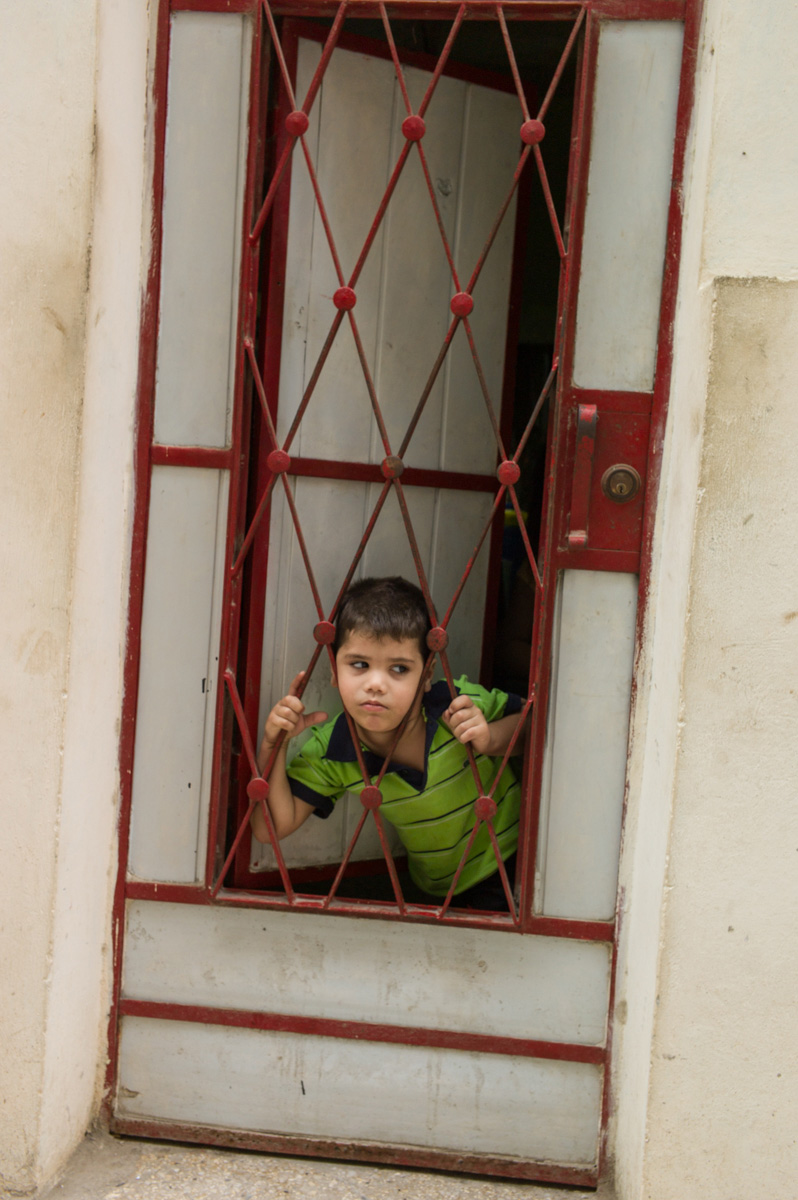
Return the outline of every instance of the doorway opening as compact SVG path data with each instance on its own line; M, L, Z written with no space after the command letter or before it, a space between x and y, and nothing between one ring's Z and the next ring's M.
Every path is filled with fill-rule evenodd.
M336 33L301 149L295 149L262 228L258 317L253 352L261 393L251 404L247 530L257 526L244 574L239 669L249 729L257 729L296 672L310 660L307 706L336 711L320 627L332 619L344 583L365 575L400 574L419 580L444 628L453 671L534 702L536 620L541 608L547 459L554 398L573 147L574 102L579 66L578 22L473 20L453 31L449 20L346 20ZM397 878L403 899L418 903L399 841L358 825L362 807L355 796L334 834L313 819L282 848L286 858L251 841L246 825L252 805L251 764L233 722L225 854L231 868L227 886L284 894L287 880L302 894L360 901L394 902ZM285 69L270 72L262 194L268 196L285 155L291 117L324 58L335 22L286 20L279 34ZM360 327L352 343L345 325L331 339L322 305L336 304L359 250L363 264L355 292ZM400 133L402 94L414 113L433 82L422 141ZM383 500L391 491L384 463L399 456L403 496L393 514ZM296 434L283 496L275 481L275 449ZM407 145L411 150L375 233L371 221ZM518 136L543 113L541 140ZM474 292L458 330L455 301ZM519 477L496 475L502 463L519 467ZM527 809L532 774L523 767Z

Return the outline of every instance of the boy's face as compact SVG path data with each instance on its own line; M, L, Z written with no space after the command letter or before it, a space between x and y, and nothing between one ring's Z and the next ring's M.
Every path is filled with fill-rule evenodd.
M416 639L378 639L369 634L354 631L343 642L336 655L337 684L344 707L364 734L385 734L396 729L412 706L423 670L424 662ZM415 704L415 712L420 711L422 696Z

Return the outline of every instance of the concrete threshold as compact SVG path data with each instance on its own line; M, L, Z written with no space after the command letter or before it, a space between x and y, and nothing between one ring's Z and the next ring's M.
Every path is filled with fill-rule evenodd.
M287 1157L116 1137L104 1132L89 1133L60 1176L39 1193L40 1200L251 1200L413 1200L614 1200L610 1190L590 1191L416 1170Z

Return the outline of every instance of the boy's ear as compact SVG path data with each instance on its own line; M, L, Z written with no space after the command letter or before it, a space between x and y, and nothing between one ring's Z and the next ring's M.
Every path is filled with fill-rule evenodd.
M432 684L431 678L427 677L424 688L425 692L429 692L431 690Z

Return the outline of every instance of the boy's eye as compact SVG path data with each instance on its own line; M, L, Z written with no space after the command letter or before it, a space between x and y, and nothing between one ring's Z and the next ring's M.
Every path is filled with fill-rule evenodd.
M363 660L354 661L350 664L353 669L358 670L366 669L368 667L368 663Z
M394 664L391 669L394 674L400 675L404 675L410 669L406 666L401 664Z

